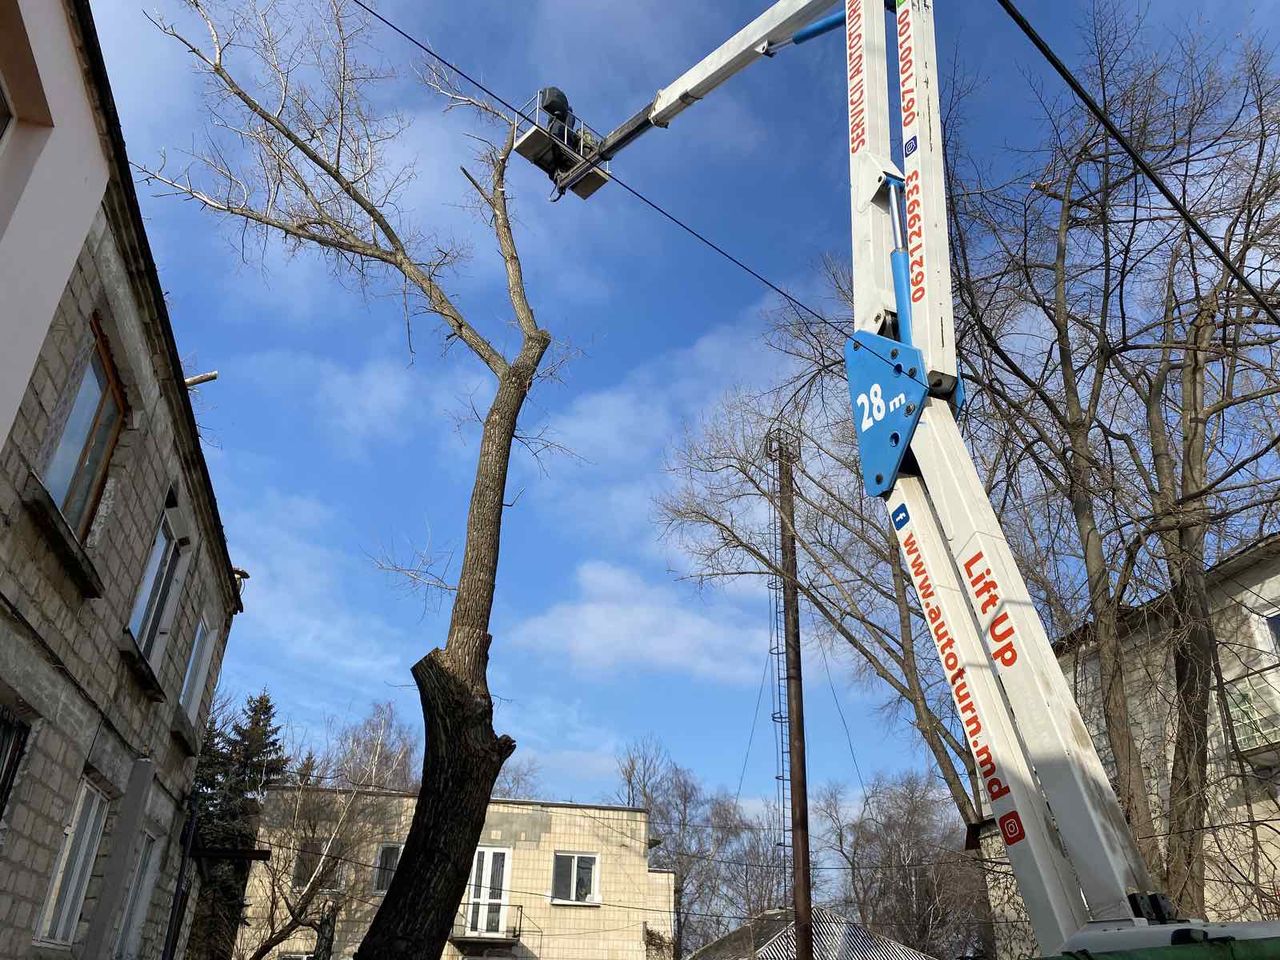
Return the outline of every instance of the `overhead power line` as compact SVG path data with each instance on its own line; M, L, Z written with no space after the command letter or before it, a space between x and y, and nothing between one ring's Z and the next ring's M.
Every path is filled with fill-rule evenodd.
M824 316L751 267L739 258L689 224L643 194L611 172L608 179L686 233L744 271L798 309L808 313L821 322L830 323ZM362 0L352 0L355 4L448 70L472 85L525 121L536 126L536 120L473 76L400 27ZM586 162L587 157L565 144L565 149L580 161Z
M1244 287L1273 322L1280 326L1280 315L1179 199L1158 173L1142 156L1070 70L1031 25L1011 0L996 0L1080 100L1199 238L1208 246L1215 256L1239 283Z

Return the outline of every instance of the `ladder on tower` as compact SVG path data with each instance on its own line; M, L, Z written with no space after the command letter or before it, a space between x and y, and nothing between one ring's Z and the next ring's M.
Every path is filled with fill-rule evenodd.
M778 870L778 903L785 904L787 897L787 879L791 874L792 847L791 800L790 706L787 689L788 676L783 599L783 584L780 576L771 576L768 582L771 605L769 648L772 660L773 686L772 718L776 737L776 782ZM780 519L777 507L777 491L775 487L770 514L770 538L773 554L771 558L774 568L779 570Z

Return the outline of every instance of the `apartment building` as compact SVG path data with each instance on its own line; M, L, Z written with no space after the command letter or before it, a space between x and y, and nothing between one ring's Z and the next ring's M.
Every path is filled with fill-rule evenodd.
M239 595L160 285L151 257L87 0L0 0L0 432L0 815L0 956L7 958L154 958L175 956L186 911L178 877L188 876L183 839L199 737Z
M1207 794L1209 827L1205 842L1205 900L1207 920L1275 919L1280 913L1280 534L1263 538L1221 560L1207 571L1212 619L1218 645L1221 683L1215 683L1209 721ZM1167 830L1168 791L1176 725L1172 648L1181 626L1166 595L1122 612L1119 625L1124 654L1124 676L1133 732L1141 754L1157 833ZM1105 768L1113 775L1114 764L1104 722L1097 656L1088 624L1054 645ZM1001 960L1037 955L1022 905L1010 880L993 875L988 882L998 923L995 930ZM993 830L982 844L988 856L1003 855Z
M490 804L467 884L444 953L445 960L482 956L526 960L671 960L675 882L672 873L650 869L648 855L652 845L647 812L641 808L545 801L495 799ZM337 790L285 787L268 792L257 845L272 850L272 860L253 865L246 896L246 922L236 947L247 955L265 943L290 922L279 906L287 898L322 919L316 927L332 931L332 958L350 958L355 952L395 872L416 799L412 794L362 791L359 798ZM267 955L278 960L305 960L317 951L317 930L299 928ZM327 795L328 816L316 815L314 796Z

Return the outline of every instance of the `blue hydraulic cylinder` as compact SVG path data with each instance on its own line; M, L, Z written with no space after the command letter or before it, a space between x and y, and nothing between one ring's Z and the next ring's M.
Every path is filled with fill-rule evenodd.
M792 42L798 45L844 25L845 21L845 11L842 9L799 30L792 37Z
M913 344L911 328L911 300L909 266L909 253L904 249L894 249L891 254L891 264L897 313L899 337L904 344Z

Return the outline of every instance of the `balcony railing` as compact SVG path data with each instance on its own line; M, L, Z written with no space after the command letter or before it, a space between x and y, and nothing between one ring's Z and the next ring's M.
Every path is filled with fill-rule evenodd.
M567 123L548 113L541 104L539 95L535 95L522 109L516 132L515 151L548 174L553 180L576 165L580 159L592 159L604 140L604 136L570 113ZM600 161L569 189L584 199L609 180L609 164L608 159Z
M450 934L450 941L461 948L467 946L485 946L501 944L511 945L520 940L523 924L523 911L520 905L476 901L464 904L460 907Z

